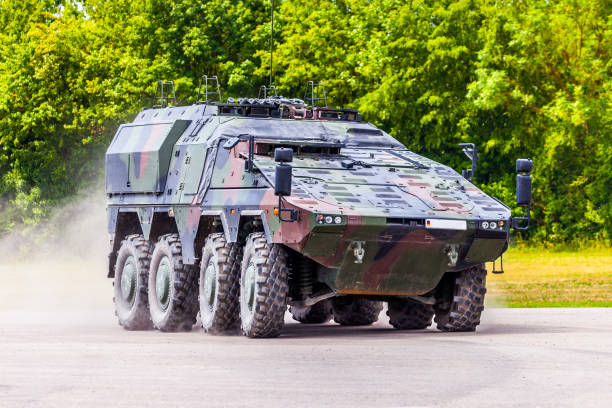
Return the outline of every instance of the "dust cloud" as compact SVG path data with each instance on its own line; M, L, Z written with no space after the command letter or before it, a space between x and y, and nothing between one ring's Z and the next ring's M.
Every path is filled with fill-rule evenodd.
M111 281L106 278L107 268L108 235L106 225L105 195L101 187L81 192L72 202L53 210L48 219L38 225L20 227L0 240L0 298L4 300L0 305L0 312L25 311L66 311L105 308L112 314L112 290Z

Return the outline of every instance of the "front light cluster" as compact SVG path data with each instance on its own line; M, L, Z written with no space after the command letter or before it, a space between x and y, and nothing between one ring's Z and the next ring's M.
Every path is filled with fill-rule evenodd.
M497 220L493 221L482 221L480 224L481 229L488 230L504 230L506 225L505 221L501 220L497 221Z
M339 225L337 224L342 224L343 220L343 217L338 215L326 215L320 214L316 216L316 220L318 224L327 224L329 225L334 224Z

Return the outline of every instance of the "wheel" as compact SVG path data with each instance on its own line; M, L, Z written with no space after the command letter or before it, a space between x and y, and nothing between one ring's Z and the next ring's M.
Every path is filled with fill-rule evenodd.
M160 237L154 248L151 258L151 264L148 282L148 294L151 318L154 326L159 330L170 332L184 330L190 330L195 323L198 310L197 283L197 272L194 266L183 264L181 244L178 234L168 234Z
M397 298L389 301L387 313L390 323L394 328L404 330L418 330L427 328L431 325L434 312L433 306L415 302L408 300Z
M332 308L330 300L323 300L311 306L290 306L289 311L291 312L293 319L301 323L310 324L320 324L328 322L332 317Z
M279 335L284 323L284 317L287 307L288 281L287 253L281 245L267 243L264 233L252 233L247 238L241 267L240 290L240 310L241 326L243 334L249 337L275 337Z
M453 275L450 279L449 284L441 287L446 293L441 293L439 299L438 303L435 307L435 317L434 319L437 324L437 328L443 331L474 331L479 324L481 314L484 309L484 302L486 290L486 270L484 265L479 265Z
M377 321L383 306L382 302L369 300L358 296L349 295L333 298L331 301L334 320L341 325L349 325L354 326L369 325Z
M114 297L115 313L121 326L128 330L144 330L152 328L150 316L147 289L147 284L151 255L151 244L141 235L129 235L123 240L117 255L114 278Z
M241 258L243 249L241 245L234 243L227 243L223 233L215 233L208 237L202 251L202 257L200 267L199 292L200 315L202 322L202 326L207 333L215 334L239 328L239 298L240 286L239 279Z

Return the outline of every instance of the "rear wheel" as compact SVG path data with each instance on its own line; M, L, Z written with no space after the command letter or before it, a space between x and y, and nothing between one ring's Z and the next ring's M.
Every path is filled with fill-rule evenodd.
M151 244L141 235L129 235L122 242L118 252L115 266L114 287L114 295L115 313L121 326L128 330L144 330L152 328L149 310L147 284L151 255Z
M251 233L247 239L241 266L240 293L240 315L243 334L249 337L278 337L284 324L284 316L287 308L288 278L287 253L281 245L268 243L263 233Z
M332 308L330 300L323 300L311 306L291 306L290 309L293 319L301 323L310 324L320 324L328 322L332 317Z
M200 269L199 294L200 311L202 326L207 333L215 334L239 328L239 299L240 285L239 281L240 271L240 263L242 256L242 246L236 243L227 243L223 233L216 233L209 236L202 251L202 257Z
M438 302L435 307L435 321L437 324L437 328L443 331L474 331L480 323L480 318L481 314L484 309L484 302L486 290L486 268L482 264L444 278L449 280L446 285L441 286L442 293L438 295Z
M365 325L369 325L377 321L382 310L383 306L382 302L369 300L358 296L349 295L333 298L331 301L334 319L338 323L342 325L358 326Z
M159 238L156 244L151 257L151 265L148 282L148 294L151 316L154 326L160 330L169 332L185 330L190 330L195 322L198 309L197 286L197 272L194 266L182 264L182 248L178 234L168 234Z
M434 314L433 306L398 298L389 301L387 314L389 317L389 322L394 328L402 330L418 330L427 328L431 325Z

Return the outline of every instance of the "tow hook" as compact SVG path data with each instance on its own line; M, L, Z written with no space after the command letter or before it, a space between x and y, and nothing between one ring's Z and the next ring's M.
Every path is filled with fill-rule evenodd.
M363 263L363 259L365 254L365 248L364 250L365 242L363 241L353 241L351 246L353 250L353 253L355 257L355 259L354 263L360 264Z
M448 266L456 266L458 260L459 254L458 250L460 245L456 244L449 244L446 249L446 253L449 259Z

